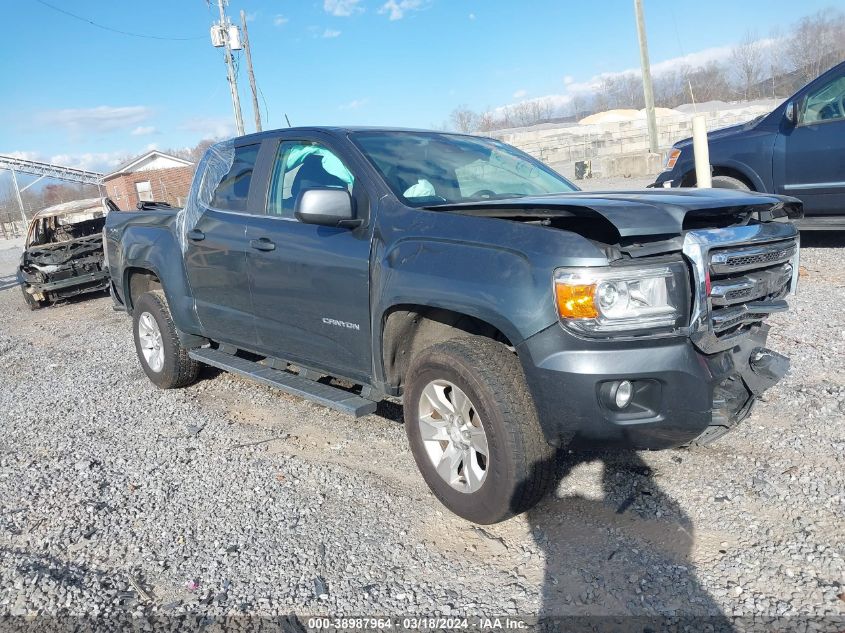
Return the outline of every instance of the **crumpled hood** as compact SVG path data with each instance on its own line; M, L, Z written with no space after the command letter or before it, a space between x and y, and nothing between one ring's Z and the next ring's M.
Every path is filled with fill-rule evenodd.
M591 217L600 216L610 222L623 238L639 236L672 236L681 234L688 216L713 217L733 215L740 211L771 212L774 217L801 217L801 204L799 200L784 196L755 193L726 189L651 189L640 191L578 192L430 206L432 210L454 212L466 215L512 219L528 218Z

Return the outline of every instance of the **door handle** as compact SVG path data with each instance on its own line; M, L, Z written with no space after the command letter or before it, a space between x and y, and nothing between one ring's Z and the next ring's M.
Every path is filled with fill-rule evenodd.
M205 239L205 234L201 231L197 229L189 230L186 235L190 240L195 241L200 241Z
M263 237L259 239L254 239L250 241L250 246L256 250L265 251L273 251L276 247L275 243L267 238Z

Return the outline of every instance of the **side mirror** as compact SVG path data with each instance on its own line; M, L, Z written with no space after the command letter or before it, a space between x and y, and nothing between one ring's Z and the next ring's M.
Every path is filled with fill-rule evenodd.
M797 124L797 110L796 105L794 101L789 101L786 106L784 113L785 118L790 124L795 125Z
M355 218L353 200L347 189L324 188L322 189L308 189L301 192L296 200L294 214L297 219L304 223L326 226L353 228L360 225L362 221Z

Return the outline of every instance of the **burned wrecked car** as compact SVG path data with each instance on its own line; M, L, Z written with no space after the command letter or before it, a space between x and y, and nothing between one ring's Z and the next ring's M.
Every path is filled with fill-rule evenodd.
M112 210L117 210L116 206L109 198L94 198L60 204L44 209L33 218L30 224L17 276L26 302L32 310L61 299L85 293L106 290L108 286L108 272L104 264L102 233L106 216Z

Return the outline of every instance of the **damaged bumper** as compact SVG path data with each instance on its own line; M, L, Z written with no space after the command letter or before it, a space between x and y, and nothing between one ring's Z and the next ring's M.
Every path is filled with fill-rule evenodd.
M31 247L23 254L17 277L25 293L32 302L38 303L54 301L90 292L100 291L108 288L109 282L108 271L104 264L101 236L95 235L62 243Z
M518 348L546 437L555 444L565 444L577 440L606 446L610 444L636 449L664 449L687 444L712 427L733 427L747 417L757 397L774 384L787 372L789 364L786 358L765 348L768 327L763 325L731 349L708 355L701 352L686 338L617 343L608 342L598 349L594 342L575 340L558 326L553 326L526 340ZM617 409L607 397L608 387L625 380L633 384L632 402L623 410Z

